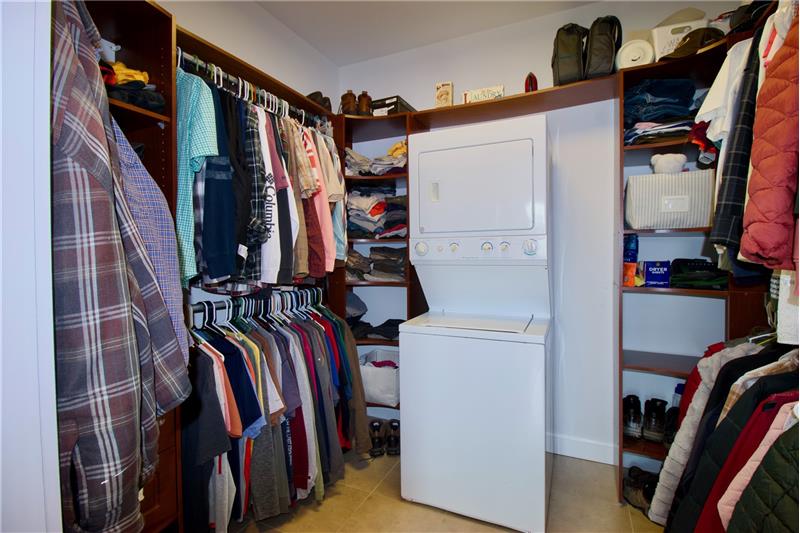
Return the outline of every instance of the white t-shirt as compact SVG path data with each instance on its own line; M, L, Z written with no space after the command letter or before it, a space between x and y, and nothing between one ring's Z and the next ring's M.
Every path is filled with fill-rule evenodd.
M261 282L276 284L281 261L280 232L278 211L277 192L267 140L266 122L267 118L264 110L256 105L256 110L258 118L260 143L266 175L266 184L263 193L265 201L265 219L270 231L268 239L262 244L261 253Z

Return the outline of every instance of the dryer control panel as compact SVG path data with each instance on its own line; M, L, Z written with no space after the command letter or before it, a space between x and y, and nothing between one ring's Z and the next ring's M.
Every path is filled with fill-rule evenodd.
M543 260L547 259L547 245L545 236L507 236L503 237L450 237L426 239L411 239L411 257L412 263L435 261L481 260L529 260L534 259Z

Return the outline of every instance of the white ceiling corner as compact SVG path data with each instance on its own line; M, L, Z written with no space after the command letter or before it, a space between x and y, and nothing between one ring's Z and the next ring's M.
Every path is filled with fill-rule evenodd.
M588 1L399 1L258 1L257 4L285 25L338 66L342 66L423 46L545 15L590 3Z

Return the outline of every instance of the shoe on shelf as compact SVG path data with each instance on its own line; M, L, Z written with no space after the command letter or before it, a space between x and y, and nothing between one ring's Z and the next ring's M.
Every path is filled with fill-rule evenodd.
M638 467L634 466L628 470L628 474L623 481L623 496L630 505L640 509L646 516L658 482L658 475L644 470Z
M372 98L368 95L367 91L363 91L358 97L357 106L359 115L368 116L372 116Z
M665 423L665 417L667 402L663 399L653 398L645 402L644 420L642 434L644 439L660 443L664 441Z
M332 112L331 102L329 98L323 95L322 91L316 91L307 95L307 99L308 98L323 107L327 109L327 111Z
M671 407L666 411L665 418L664 438L663 441L667 449L671 447L678 429L679 407Z
M629 437L638 438L642 438L642 417L641 404L637 395L628 395L623 400L623 434Z
M356 115L358 111L356 96L352 90L347 90L341 97L340 109L342 114Z
M378 419L374 419L369 422L369 429L372 445L372 447L369 452L371 457L379 457L384 455L385 451L384 424L382 420Z
M390 419L388 422L388 434L386 440L386 453L389 455L400 455L400 421L397 419Z

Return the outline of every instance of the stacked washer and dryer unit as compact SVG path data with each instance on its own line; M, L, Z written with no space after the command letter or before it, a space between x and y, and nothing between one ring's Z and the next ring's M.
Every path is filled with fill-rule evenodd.
M521 531L545 530L550 474L552 404L549 351L552 315L548 232L549 162L547 126L544 114L431 131L409 136L410 245L412 262L416 268L430 311L400 325L401 447L401 497Z

